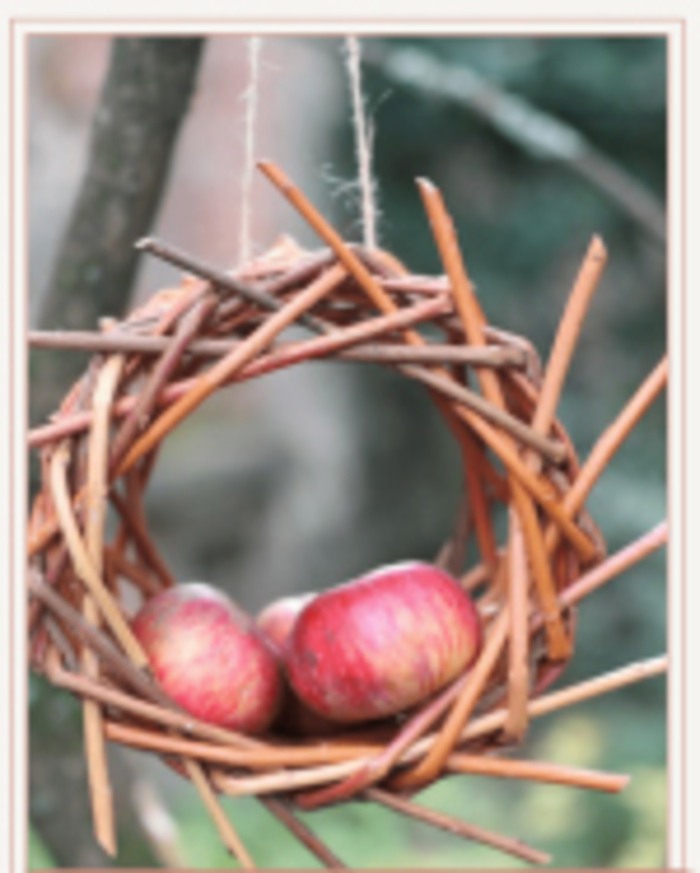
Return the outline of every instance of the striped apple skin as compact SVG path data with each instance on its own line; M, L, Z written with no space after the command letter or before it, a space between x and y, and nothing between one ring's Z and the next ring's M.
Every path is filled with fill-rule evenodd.
M147 655L152 672L164 691L187 712L204 721L248 734L259 734L269 727L279 711L284 687L280 662L273 647L269 645L252 620L220 591L203 583L187 583L164 590L149 600L134 619L132 626Z
M294 691L309 707L328 718L346 723L377 719L401 712L430 697L472 664L481 648L482 634L478 613L470 598L455 579L436 567L421 562L406 562L385 567L318 595L299 614L284 653L286 672Z

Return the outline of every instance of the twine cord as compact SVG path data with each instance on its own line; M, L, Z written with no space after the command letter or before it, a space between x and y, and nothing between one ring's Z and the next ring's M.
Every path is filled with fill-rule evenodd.
M361 80L359 39L354 36L346 36L346 59L352 102L356 152L361 200L363 236L365 246L371 249L377 247L377 236L376 232L377 210L375 199L376 187L372 173L371 134L365 114Z
M248 40L248 74L249 80L248 87L243 97L246 105L245 124L245 143L242 180L241 185L241 212L239 261L242 265L249 260L251 248L251 218L252 188L255 166L255 135L258 105L260 58L262 39L257 36L251 36Z

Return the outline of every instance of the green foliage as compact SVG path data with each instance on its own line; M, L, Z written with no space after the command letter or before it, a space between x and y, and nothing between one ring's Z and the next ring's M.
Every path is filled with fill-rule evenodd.
M30 826L28 834L28 869L34 870L39 869L50 869L56 866L54 861L46 847L34 828Z

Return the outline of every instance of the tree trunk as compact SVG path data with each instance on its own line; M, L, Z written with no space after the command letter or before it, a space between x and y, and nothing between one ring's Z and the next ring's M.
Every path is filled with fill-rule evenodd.
M177 135L190 103L204 42L201 38L115 38L110 65L96 112L85 176L54 268L40 316L41 328L90 329L104 315L121 316L127 307L138 264L134 243L151 229L166 183ZM78 708L66 694L38 681L31 712L30 794L32 823L60 867L106 866L110 863L93 838ZM30 421L34 424L44 421L86 366L86 357L74 352L36 350L31 353ZM119 748L110 751L113 797L119 820L120 864L152 866L157 862L141 829L129 795L131 782Z
M116 38L113 43L111 62L95 116L86 173L52 274L39 319L41 329L92 329L101 316L121 316L129 299L138 264L134 243L151 229L167 179L177 134L191 100L204 41L200 38ZM42 422L85 368L86 358L78 353L39 351L32 354L31 423Z

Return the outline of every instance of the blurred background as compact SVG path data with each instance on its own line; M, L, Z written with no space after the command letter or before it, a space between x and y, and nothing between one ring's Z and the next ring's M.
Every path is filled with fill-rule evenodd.
M564 303L592 234L603 236L610 258L575 356L559 413L582 457L665 352L666 328L664 212L666 167L666 42L660 38L363 38L363 83L371 124L381 243L416 273L442 273L414 180L426 176L439 186L454 217L469 271L491 323L530 337L545 362ZM148 515L158 545L179 580L206 580L226 590L251 613L281 594L326 588L379 564L409 558L432 560L450 529L459 498L459 455L420 388L385 370L318 362L218 393L168 439L149 492ZM527 841L553 854L556 867L656 867L665 864L666 742L665 682L657 679L534 722L522 754L533 758L629 773L633 780L622 795L611 797L564 788L456 776L420 795L419 802ZM336 38L267 37L261 44L255 155L275 159L347 238L361 240L352 119L343 40ZM152 232L222 269L236 264L239 252L248 57L246 38L217 36L207 38L189 111L184 119ZM29 39L30 319L36 326L52 292L52 271L86 167L91 129L113 45L104 36L44 36ZM30 866L109 866L90 835L79 706L32 675L30 682ZM152 757L114 749L113 766L120 832L117 866L231 866L193 790ZM576 656L559 684L573 682L666 650L666 564L663 550L582 603ZM407 821L384 809L360 803L308 815L308 821L350 867L504 867L518 864L509 857ZM587 502L613 553L660 522L666 514L665 404L659 400L618 454ZM255 801L224 802L257 861L263 868L316 866ZM254 180L251 202L253 251L260 254L284 232L311 249L320 243L262 177ZM125 307L180 279L176 270L143 257ZM160 842L152 837L153 814L168 823ZM32 354L32 392L40 392Z

